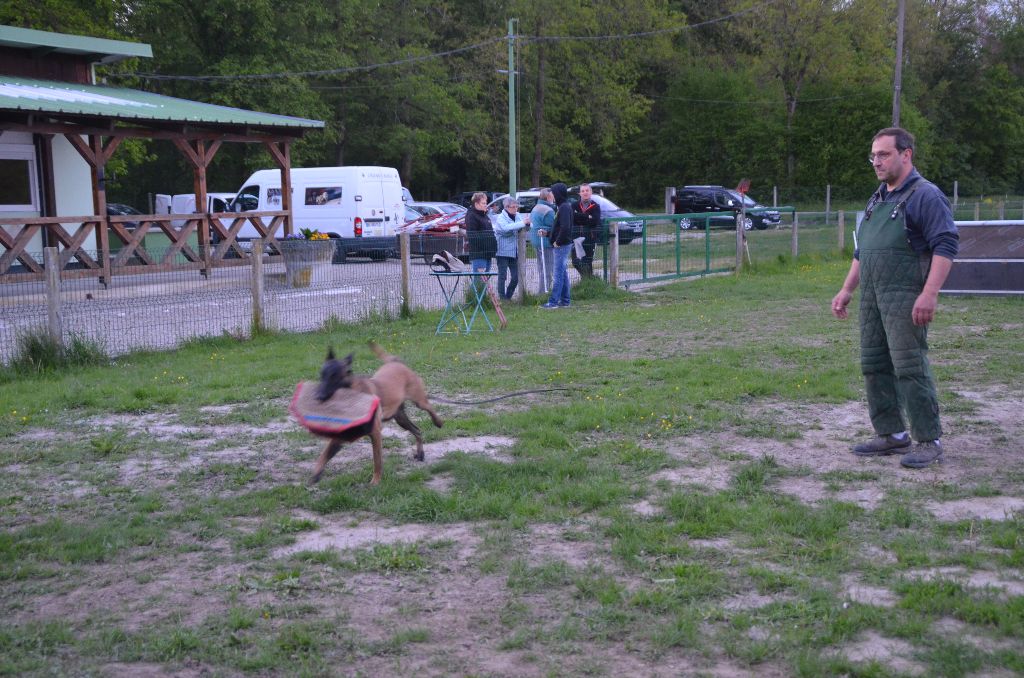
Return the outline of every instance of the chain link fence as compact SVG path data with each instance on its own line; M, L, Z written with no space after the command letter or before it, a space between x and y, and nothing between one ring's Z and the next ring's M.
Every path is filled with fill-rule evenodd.
M423 256L410 256L407 262L393 258L311 263L310 271L290 271L283 257L250 258L249 265L210 269L205 275L196 268L111 276L106 286L96 278L59 274L60 266L48 267L40 254L39 264L58 273L43 280L0 283L0 363L8 364L16 357L21 337L46 333L66 346L72 340L89 340L111 357L139 350L166 350L198 337L229 335L246 338L259 330L313 332L332 322L355 323L371 317L399 317L404 311L439 311L445 307L445 297ZM703 223L681 228L679 215L646 215L641 235L626 228L613 245L610 219L598 239L593 274L625 288L675 278L732 271L737 264L737 232ZM834 252L850 241L855 215L783 212L783 223L774 229L744 231L740 252L748 262L773 260L780 256ZM520 285L516 301L544 298L535 252L526 244L525 232L521 238ZM570 266L570 282L576 284L581 275Z

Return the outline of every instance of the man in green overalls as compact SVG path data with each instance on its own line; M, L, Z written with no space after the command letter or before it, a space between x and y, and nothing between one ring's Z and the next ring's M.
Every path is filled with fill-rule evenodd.
M833 298L831 310L836 317L845 320L853 292L860 285L861 368L865 378L869 415L877 437L852 447L857 456L880 456L902 453L901 464L909 468L922 468L942 460L941 429L937 396L927 356L927 326L934 317L938 294L957 254L959 239L949 202L939 188L924 179L913 167L914 137L903 128L885 128L874 136L869 159L881 184L869 202L864 217L856 232L854 258L840 292ZM909 437L904 422L904 410L910 425Z

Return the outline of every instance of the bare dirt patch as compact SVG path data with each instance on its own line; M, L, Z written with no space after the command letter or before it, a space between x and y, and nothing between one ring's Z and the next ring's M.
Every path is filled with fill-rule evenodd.
M502 436L469 436L449 439L427 444L423 447L428 458L440 458L451 452L461 452L467 454L484 456L496 461L507 463L512 463L515 459L504 451L516 444L516 439Z
M894 607L898 601L898 596L887 588L872 586L862 583L853 576L848 575L843 578L842 589L842 594L845 599L855 603L880 607Z
M1018 514L1024 514L1024 499L1018 497L1002 496L993 497L975 497L961 500L946 502L936 502L927 504L927 508L938 520L950 522L961 520L982 520L1001 521L1012 519Z
M991 590L1007 596L1024 596L1024 580L1017 571L1007 571L1001 574L989 571L979 570L968 572L965 568L956 566L909 570L902 575L906 578L926 581L939 580L946 580L955 581L972 588Z
M1021 639L995 638L987 636L982 636L972 632L973 628L959 620L947 617L943 617L935 622L932 626L936 633L948 637L955 637L963 642L971 645L984 652L1011 651L1024 649L1024 644Z
M83 623L92 618L100 616L129 632L171 619L179 620L182 625L191 627L200 624L209 616L224 612L224 602L220 597L208 595L209 591L237 578L245 566L223 562L209 553L192 552L177 555L172 559L143 560L83 567L75 580L79 583L75 588L61 589L34 597L32 606L15 615L15 621L21 623L43 619L58 619Z
M389 524L374 520L361 520L343 516L321 516L297 511L296 517L314 520L320 525L318 529L300 534L293 544L274 551L274 557L284 557L301 551L346 550L362 548L376 544L414 543L427 541L450 540L458 544L461 552L471 552L479 541L469 524L447 524L442 527L432 524Z
M914 646L907 642L899 639L887 638L874 632L868 632L861 635L858 641L844 646L837 651L846 656L850 661L860 663L875 661L888 667L894 672L917 676L925 674L926 670L925 666L911 659L914 652Z
M705 491L716 490L722 490L728 487L732 475L729 466L723 463L715 463L697 467L686 466L664 469L651 476L651 480L656 483L661 480L667 481L671 486L682 486L686 485L695 486Z

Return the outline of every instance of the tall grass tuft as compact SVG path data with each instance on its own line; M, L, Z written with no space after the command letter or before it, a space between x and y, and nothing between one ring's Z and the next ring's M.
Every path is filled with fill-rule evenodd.
M46 329L36 329L23 332L18 335L15 355L6 370L11 376L37 374L69 367L99 365L108 363L109 359L101 345L94 340L76 335L71 336L66 346L51 337Z

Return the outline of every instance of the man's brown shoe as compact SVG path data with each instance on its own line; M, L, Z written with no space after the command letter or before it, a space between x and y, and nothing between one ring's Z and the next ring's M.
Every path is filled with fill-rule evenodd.
M926 467L936 463L941 463L943 449L939 440L920 442L914 446L913 450L902 457L900 462L903 467L918 469Z
M912 441L909 435L901 439L897 438L892 435L885 435L875 437L869 441L855 445L852 449L853 453L858 456L883 456L895 454L911 446Z

